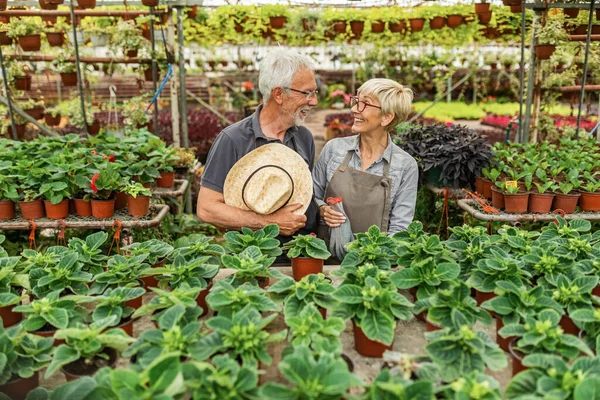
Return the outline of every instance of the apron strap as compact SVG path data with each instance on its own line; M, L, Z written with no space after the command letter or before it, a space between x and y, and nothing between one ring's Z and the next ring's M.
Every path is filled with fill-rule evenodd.
M344 172L348 166L350 160L352 156L352 152L355 150L350 150L345 157L342 163L338 169L342 172Z

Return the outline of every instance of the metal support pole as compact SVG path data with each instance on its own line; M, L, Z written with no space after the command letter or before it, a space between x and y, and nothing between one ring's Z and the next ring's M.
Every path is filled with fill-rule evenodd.
M181 142L180 131L180 118L178 102L178 76L174 73L170 81L170 89L171 111L172 125L173 143L175 147L180 147ZM174 27L172 15L172 7L168 6L169 11L168 32L167 38L168 42L168 47L171 53L174 54L175 44L174 31Z
M582 83L579 100L578 111L577 123L575 137L577 140L579 137L579 133L581 121L582 113L582 107L584 99L585 91L586 79L588 67L588 62L590 42L592 26L592 22L594 11L595 0L591 0L590 7L589 17L588 22L588 29L587 33L585 53L584 60Z
M540 10L535 10L532 26L531 41L530 50L529 67L526 110L522 130L522 134L521 139L522 143L527 143L529 140L529 133L531 114L531 110L533 98L533 94L535 75L536 67L535 42L535 26L540 16Z
M152 69L153 89L153 93L156 93L158 89L157 81L158 79L158 70L156 61L155 46L154 8L155 7L150 7L150 16L152 17L150 20L151 49L152 53L151 55L152 61ZM154 105L153 114L153 130L158 136L158 108L159 100L158 98Z
M519 75L520 84L519 91L519 122L523 122L523 106L524 86L525 64L525 41L526 27L525 29L526 21L526 15L525 0L522 0L522 11L521 15L522 19L521 24L521 47L520 45L521 55ZM525 124L519 123L518 126L517 138L516 142L521 142L523 126Z
M181 141L182 147L187 148L189 147L187 116L187 105L185 64L184 51L184 46L183 7L176 7L177 17L178 46L179 60L179 72L180 80L179 84L180 100L180 110L181 132Z
M451 76L447 78L447 95L446 99L447 103L450 103L452 99L452 78Z
M89 134L89 129L88 122L86 117L85 100L84 101L83 76L81 70L80 62L79 57L79 51L77 39L76 17L74 11L73 0L70 0L69 3L70 10L73 35L74 40L73 41L76 63L76 69L78 81L78 87L83 120L84 124L85 131Z
M8 85L8 80L6 70L4 63L4 59L2 51L0 45L0 62L1 66L4 85L5 93L8 105L9 116L11 123L12 135L14 140L18 140L18 137L13 112L11 97Z

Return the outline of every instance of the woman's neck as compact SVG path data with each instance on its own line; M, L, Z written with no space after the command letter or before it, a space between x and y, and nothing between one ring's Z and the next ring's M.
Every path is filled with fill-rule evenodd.
M382 132L377 132L366 134L360 134L360 144L359 146L362 158L374 159L378 158L382 155L386 148L388 144L388 134L384 131Z

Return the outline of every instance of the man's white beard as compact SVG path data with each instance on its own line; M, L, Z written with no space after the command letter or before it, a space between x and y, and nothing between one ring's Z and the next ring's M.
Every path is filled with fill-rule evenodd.
M294 120L293 118L294 126L303 126L305 122L305 120L312 108L308 107L307 108L303 108L297 111L294 115ZM306 116L302 116L302 111L307 111Z

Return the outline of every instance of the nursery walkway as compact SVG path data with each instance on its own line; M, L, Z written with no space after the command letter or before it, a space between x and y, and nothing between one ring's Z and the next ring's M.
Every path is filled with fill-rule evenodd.
M317 159L325 143L326 135L325 119L328 114L337 113L341 110L325 109L316 109L309 113L305 121L305 126L312 132L315 142L316 149L315 154L315 160Z

